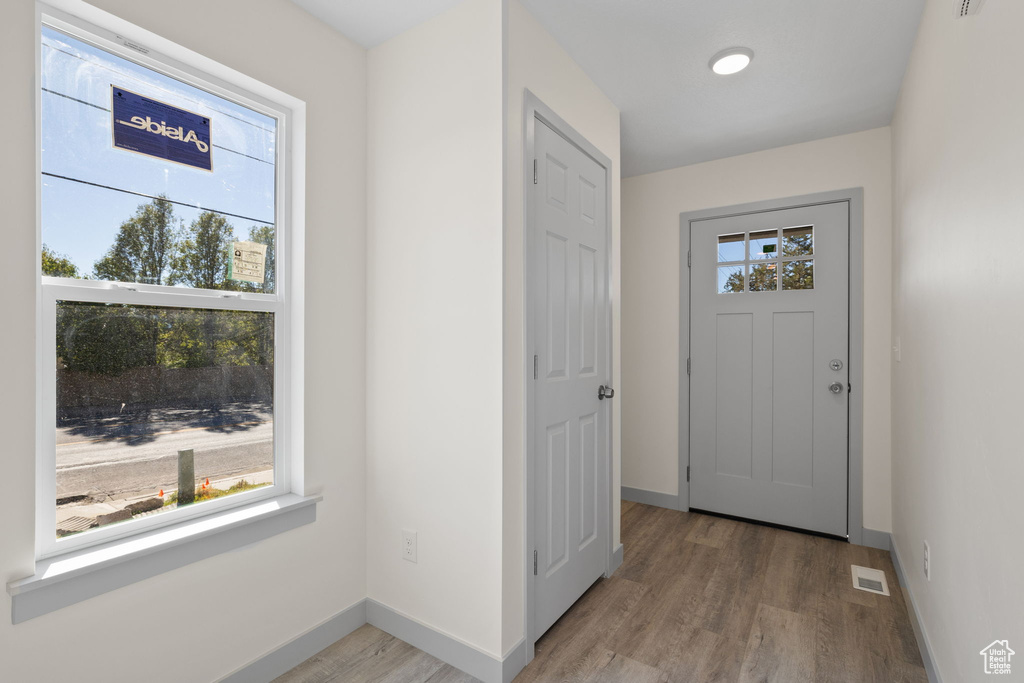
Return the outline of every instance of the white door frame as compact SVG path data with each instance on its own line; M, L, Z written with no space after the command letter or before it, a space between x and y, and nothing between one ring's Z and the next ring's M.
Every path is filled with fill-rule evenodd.
M863 545L865 540L863 521L863 367L864 355L863 340L864 322L863 288L864 268L863 237L863 188L847 189L690 212L680 214L680 339L679 424L679 476L677 509L685 511L689 509L689 485L687 474L689 463L689 377L686 373L687 360L690 356L690 312L689 257L691 223L748 214L834 203L846 203L849 211L849 346L848 361L850 390L848 405L848 511L847 526L848 538L851 543Z
M524 91L524 129L523 174L524 228L523 232L524 322L523 366L525 428L524 487L524 603L527 663L534 658L534 645L540 634L534 633L534 589L533 554L535 547L534 483L535 463L534 419L536 383L533 378L535 345L533 320L534 308L533 289L536 283L531 271L535 225L533 190L535 149L535 127L538 119L604 168L606 177L606 214L607 218L606 241L607 275L607 353L608 383L613 379L612 289L612 210L612 161L530 91ZM604 466L608 483L607 504L604 508L607 529L606 576L612 571L613 524L612 515L612 408L610 404L607 425L607 449Z

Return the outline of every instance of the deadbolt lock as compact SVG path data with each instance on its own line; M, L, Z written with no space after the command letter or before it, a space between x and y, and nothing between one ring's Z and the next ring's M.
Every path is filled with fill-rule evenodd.
M829 365L831 369L835 371L839 371L843 369L843 364L841 360L837 359L833 359Z

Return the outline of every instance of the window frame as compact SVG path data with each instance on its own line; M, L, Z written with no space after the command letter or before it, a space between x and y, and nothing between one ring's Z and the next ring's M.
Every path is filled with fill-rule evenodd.
M783 292L813 291L814 288L784 289L782 285L782 271L787 263L806 261L814 262L815 254L798 256L783 256L785 230L807 228L811 229L812 245L816 234L816 225L801 224L776 228L761 228L741 232L720 234L717 238L743 235L744 258L739 260L715 260L715 276L719 277L719 269L726 267L741 267L745 285L741 292L724 292L720 290L717 278L715 283L716 294L777 294ZM763 291L750 290L750 279L753 266L775 263L777 267L776 280L776 289ZM751 251L751 235L775 231L777 250L776 255L770 258L755 259ZM720 240L715 246L721 245ZM716 257L721 255L716 252Z
M35 93L36 175L36 242L37 267L42 247L41 60L42 27L46 26L137 64L273 118L277 121L275 172L275 293L267 294L50 277L37 272L36 377L37 438L36 443L36 560L43 560L193 520L300 491L302 481L301 390L303 297L302 274L303 214L295 196L304 196L304 176L301 172L304 107L300 101L201 56L71 0L57 2L89 12L90 18L100 20L97 25L49 5L37 4ZM189 507L56 539L56 434L54 418L56 407L56 302L60 300L222 310L263 311L274 313L275 346L274 369L274 481L273 485L197 504ZM168 52L184 57L184 62L147 47L156 42Z

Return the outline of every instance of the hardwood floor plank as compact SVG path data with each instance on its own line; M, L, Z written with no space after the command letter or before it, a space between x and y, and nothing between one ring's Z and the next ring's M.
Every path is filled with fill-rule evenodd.
M393 636L367 624L323 650L290 671L277 678L273 683L326 683L341 673L345 672L367 659L378 656L397 640Z
M611 653L612 657L587 680L591 683L621 683L625 682L636 683L668 683L668 675L664 672L621 655Z
M616 652L658 668L675 669L680 665L671 662L678 658L680 642L689 640L697 629L691 617L698 605L719 559L720 550L709 546L682 541L674 553L665 553L672 560L657 564L658 571L652 573L646 592L623 623L605 642Z
M671 521L674 517L669 510L636 504L624 519L621 533L635 540L627 547L624 543L624 553L623 564L615 574L624 578L638 582L646 572L650 564L656 561L660 554L659 549L666 539L666 530L672 529L667 533L672 536L676 531ZM685 513L676 513L677 516Z
M814 614L820 602L819 597L826 592L829 581L830 556L835 544L833 540L778 529L767 568L760 602L790 611L806 614Z
M528 683L553 681L582 683L591 681L593 676L614 657L614 653L599 643L591 640L576 640L557 645L542 658L538 656L514 679L516 683Z
M425 683L479 683L478 679L463 672L449 665L445 665L423 682Z
M692 543L702 543L718 548L724 548L734 533L740 528L743 523L728 519L707 515L693 515L696 520L686 539Z
M725 547L694 616L697 624L707 630L717 633L730 640L746 642L749 636L760 600L768 563L777 532L774 528L750 524L743 524L738 527Z
M907 612L906 603L887 553L834 540L695 513L684 513L630 502L623 505L621 533L625 551L623 566L610 578L597 581L536 643L534 660L516 677L516 683L709 683L766 682L793 683L927 683ZM277 679L277 683L473 683L472 677L367 624ZM885 597L853 589L850 564L885 570L892 595Z
M534 659L515 680L525 683L531 681L567 680L562 677L575 675L580 670L593 671L592 664L603 656L607 649L605 645L608 635L616 631L648 589L640 584L613 576L594 585L536 644Z
M424 680L413 677L421 662L421 657L430 657L411 645L393 637L390 642L381 647L372 657L362 659L348 667L343 667L331 678L327 680L331 683L345 683L351 681L380 681L387 679L394 681L396 676L407 681ZM405 673L412 671L412 675Z
M719 641L704 664L692 677L693 683L735 683L739 680L745 655L746 643L719 637ZM688 680L680 677L680 681Z
M815 619L808 615L800 614L760 603L755 617L753 627L744 656L743 666L739 678L740 683L756 682L803 683L814 683L823 679L817 677L813 645L815 638Z

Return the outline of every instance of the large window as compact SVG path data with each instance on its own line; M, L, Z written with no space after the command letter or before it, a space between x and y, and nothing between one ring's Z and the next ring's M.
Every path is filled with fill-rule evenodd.
M288 413L287 394L282 388L288 361L287 326L290 314L287 281L284 165L279 162L287 113L256 96L164 63L154 56L56 19L44 21L40 44L40 274L42 319L39 544L42 557L288 491L288 474L282 454Z

